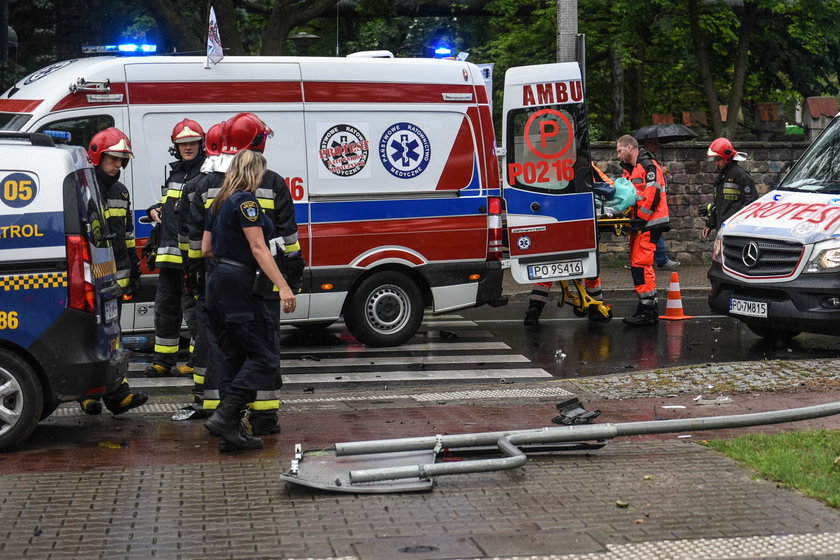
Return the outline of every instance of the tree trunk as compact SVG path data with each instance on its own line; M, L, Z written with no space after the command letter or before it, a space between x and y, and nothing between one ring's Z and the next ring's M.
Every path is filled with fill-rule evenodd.
M289 33L294 27L317 17L337 4L339 0L279 0L274 5L267 25L263 33L261 55L283 55L286 51L286 43Z
M612 66L612 75L613 79L612 90L612 114L610 134L610 139L615 139L619 137L623 131L624 115L624 89L625 85L624 70L619 54L618 45L614 45L610 55Z
M248 54L245 50L236 22L236 14L232 0L213 0L213 4L217 19L223 50L225 55L243 55ZM207 39L205 32L205 42Z
M709 108L713 132L715 136L722 136L722 124L720 116L719 100L715 91L703 35L699 25L699 7L698 0L689 0L689 19L692 42L696 55L701 76L703 89L707 102Z
M749 46L753 29L757 18L758 6L753 3L745 2L744 11L739 37L739 47L734 69L732 85L728 105L728 113L723 135L731 138L736 132L738 116L743 96L743 90L749 53Z
M207 22L202 20L208 14L192 14L189 19L182 16L177 9L177 0L146 0L146 7L152 14L158 24L163 27L165 40L176 50L180 52L206 51L207 27Z

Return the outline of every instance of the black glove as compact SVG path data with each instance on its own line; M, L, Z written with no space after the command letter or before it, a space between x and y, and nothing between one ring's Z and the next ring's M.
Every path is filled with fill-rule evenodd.
M125 299L133 299L139 294L141 287L141 282L139 276L132 276L126 286L123 290L123 295Z
M630 231L636 233L642 231L646 224L646 221L641 219L635 218L631 218L629 221L629 227Z
M292 292L296 294L301 291L303 280L303 274L306 264L302 256L300 251L296 251L283 254L281 271Z

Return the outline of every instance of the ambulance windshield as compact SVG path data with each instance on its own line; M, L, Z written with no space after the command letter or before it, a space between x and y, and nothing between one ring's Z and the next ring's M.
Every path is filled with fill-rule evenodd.
M507 185L525 190L552 193L584 192L592 189L587 122L582 104L565 104L513 110L508 113L507 132Z
M33 116L26 114L14 113L0 112L0 130L9 131L17 131L21 129L25 123L29 121Z
M801 157L777 188L781 190L791 190L822 193L827 194L840 194L840 117L834 119Z

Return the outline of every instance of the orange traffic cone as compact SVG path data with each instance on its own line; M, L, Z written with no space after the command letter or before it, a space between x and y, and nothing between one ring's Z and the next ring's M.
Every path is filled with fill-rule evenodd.
M684 315L683 310L678 276L678 272L672 272L667 299L666 311L664 315L660 315L660 319L671 320L683 320L693 318L690 316Z

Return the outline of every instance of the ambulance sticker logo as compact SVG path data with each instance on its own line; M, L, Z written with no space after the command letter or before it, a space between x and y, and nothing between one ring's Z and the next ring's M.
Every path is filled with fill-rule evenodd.
M531 241L530 237L526 236L521 236L517 241L517 245L520 250L525 251L531 248Z
M426 134L418 127L410 123L401 122L391 126L384 133L379 143L379 156L386 169L394 176L403 179L409 179L417 176L425 170L429 163L431 154L430 143Z
M369 177L369 171L359 175L365 168L370 156L369 142L366 137L367 126L360 124L335 124L325 126L319 123L318 132L321 136L318 155L324 166L319 174L320 178L327 178L331 175L337 177Z

